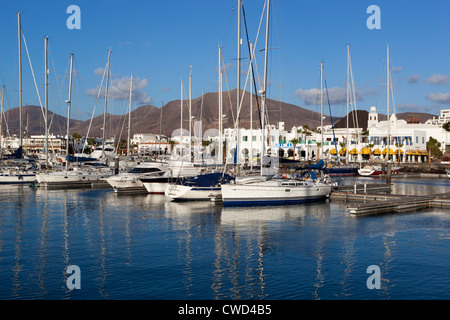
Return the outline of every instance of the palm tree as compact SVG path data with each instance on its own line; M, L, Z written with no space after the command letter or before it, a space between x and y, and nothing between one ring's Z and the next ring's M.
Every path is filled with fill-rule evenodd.
M293 138L293 139L289 141L294 145L294 153L293 160L295 160L295 152L296 144L298 144L299 140L297 138Z

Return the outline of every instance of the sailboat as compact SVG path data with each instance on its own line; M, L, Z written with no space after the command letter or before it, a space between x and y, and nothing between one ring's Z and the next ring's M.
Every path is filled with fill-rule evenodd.
M69 170L69 158L67 154L66 166L65 170L48 172L42 172L36 175L36 180L40 186L49 187L80 187L92 185L94 183L105 183L104 180L110 176L112 172L108 167L94 164L91 166L87 166L81 169L77 167L73 170ZM70 58L70 70L69 93L69 98L66 102L68 105L68 110L70 113L73 67L73 52ZM109 77L109 64L111 51L108 52L108 66L107 77ZM106 87L105 100L106 100L108 91ZM69 137L69 129L66 129L68 134L67 137ZM105 110L106 108L106 101L105 102ZM68 128L69 128L69 120L68 122Z
M387 146L387 150L385 158L385 168L384 171L381 165L372 166L368 165L358 170L359 175L364 176L379 176L387 173L387 162L389 157L390 143L390 114L389 110L390 100L390 76L389 53L389 45L390 44L386 43L387 55ZM393 167L391 170L391 174L398 174L400 170L400 167Z
M224 206L239 205L262 205L285 204L295 204L323 199L329 196L331 192L331 183L323 182L318 179L304 180L291 179L287 178L276 179L263 176L263 161L261 161L261 175L259 179L245 180L241 183L238 179L233 183L225 184L221 186L222 192L222 199ZM265 134L265 121L264 121L266 101L267 77L269 25L270 15L270 0L267 0L265 53L264 76L264 81L263 88L260 92L262 96L262 118L262 132L263 136L261 154L264 154Z
M4 159L10 160L8 166L3 168L0 172L0 184L28 184L33 183L36 179L36 166L31 162L23 158L23 154L22 133L23 133L22 126L22 52L22 40L21 13L17 11L18 23L18 38L19 60L19 141L20 139L19 148L14 153L7 155L1 155L3 160ZM3 120L3 112L4 92L5 88L3 85L2 90L2 95L1 106L2 114L0 115ZM0 129L0 137L2 133Z
M344 147L345 152L346 156L346 164L344 165L339 163L339 154L336 149L336 154L338 157L338 165L329 165L327 168L328 175L332 177L337 176L358 176L358 168L354 166L348 164L348 147ZM349 127L349 93L350 85L349 81L350 69L350 56L349 47L347 44L347 83L346 87L347 95L347 115L346 128L347 126L346 137L347 145L349 145L349 135L348 131ZM323 64L321 64L321 74L323 71ZM322 89L320 94L323 95ZM322 75L321 78L322 80ZM331 113L331 108L330 111ZM333 133L334 135L334 130Z

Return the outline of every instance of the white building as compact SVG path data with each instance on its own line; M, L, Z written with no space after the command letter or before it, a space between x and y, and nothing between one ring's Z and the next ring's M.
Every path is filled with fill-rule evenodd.
M430 124L437 125L442 127L442 125L448 122L450 122L450 109L444 109L440 111L440 116L438 117L433 117L433 119L430 119L425 122L425 124Z
M387 135L389 130L390 144L390 154L394 161L407 162L420 162L424 161L428 158L427 143L431 136L441 143L441 151L445 152L446 145L450 144L450 132L445 131L441 126L428 121L424 124L418 123L407 123L407 121L398 119L394 113L390 116L389 121L378 121L378 114L375 107L371 107L368 120L369 144L373 144L372 151L372 155L376 158L384 158L387 152L388 137Z

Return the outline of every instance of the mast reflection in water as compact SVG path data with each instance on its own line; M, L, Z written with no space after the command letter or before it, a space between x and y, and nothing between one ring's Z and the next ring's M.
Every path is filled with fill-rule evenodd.
M286 206L239 208L227 208L208 202L175 203L167 200L164 195L116 195L110 189L60 190L32 189L26 186L8 186L0 189L0 299L276 299L450 299L450 212L440 209L430 209L400 214L388 214L364 217L351 217L346 212L344 203L326 202ZM425 194L449 192L450 184L447 180L404 179L393 181L394 192ZM78 265L81 271L81 290L69 290L66 285L68 276L65 272L68 265ZM367 288L367 267L375 264L381 269L381 288L373 291Z

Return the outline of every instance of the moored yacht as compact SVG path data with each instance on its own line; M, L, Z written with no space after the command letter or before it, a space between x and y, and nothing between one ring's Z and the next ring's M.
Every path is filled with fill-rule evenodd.
M113 189L115 193L123 193L127 192L138 193L147 193L147 190L142 181L142 179L155 177L157 178L162 176L168 170L166 165L161 162L146 162L135 167L128 171L128 172L113 176L107 178L106 181Z
M169 183L165 191L165 195L171 199L176 201L191 200L212 200L210 199L221 195L221 186L235 180L235 178L227 174L220 172L211 173L203 174L193 177L180 180L174 183Z

